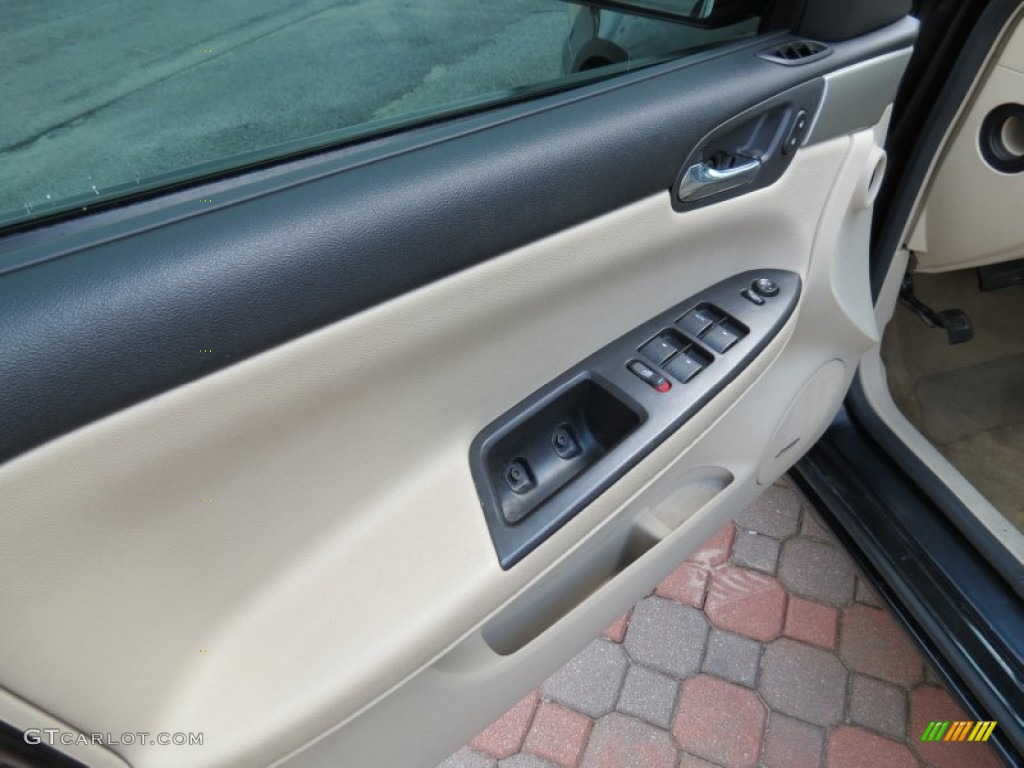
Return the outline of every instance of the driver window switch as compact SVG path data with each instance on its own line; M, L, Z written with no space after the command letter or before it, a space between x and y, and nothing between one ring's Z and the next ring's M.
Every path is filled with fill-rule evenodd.
M694 338L700 338L719 318L714 314L705 308L702 307L692 310L679 319L678 323L683 330Z

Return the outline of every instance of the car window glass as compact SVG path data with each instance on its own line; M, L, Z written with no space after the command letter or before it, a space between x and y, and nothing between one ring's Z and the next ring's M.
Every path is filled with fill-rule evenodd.
M709 45L757 33L759 19L754 15L719 29L705 29L629 13L554 0L348 0L178 0L172 3L153 0L51 0L7 5L0 36L0 227L68 210L87 210L97 203L388 130L582 82L590 75L605 76ZM689 13L695 0L679 0Z

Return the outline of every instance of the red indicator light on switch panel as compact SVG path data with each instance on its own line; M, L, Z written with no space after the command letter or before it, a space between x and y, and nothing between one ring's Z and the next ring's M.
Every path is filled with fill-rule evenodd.
M636 360L629 363L627 367L632 373L660 393L668 392L671 388L671 384L668 379L642 362Z

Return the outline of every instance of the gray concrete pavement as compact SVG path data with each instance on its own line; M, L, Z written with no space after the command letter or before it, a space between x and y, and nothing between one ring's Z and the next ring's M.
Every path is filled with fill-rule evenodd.
M340 129L557 77L571 6L556 0L509 0L425 2L414 0L236 0L232 2L113 0L85 4L62 0L8 4L0 41L0 221L16 210L25 217L64 197L102 193L110 187Z

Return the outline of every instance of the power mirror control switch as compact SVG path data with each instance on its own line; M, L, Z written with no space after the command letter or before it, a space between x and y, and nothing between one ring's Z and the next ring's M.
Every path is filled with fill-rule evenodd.
M663 393L671 390L671 383L663 376L645 364L639 361L633 361L627 366L630 371L657 391Z
M778 284L773 280L769 278L761 278L756 280L751 285L753 292L763 297L769 298L777 296L780 291Z
M696 338L706 331L715 323L718 318L714 316L706 310L702 309L696 309L688 312L678 321L681 328L687 333Z

